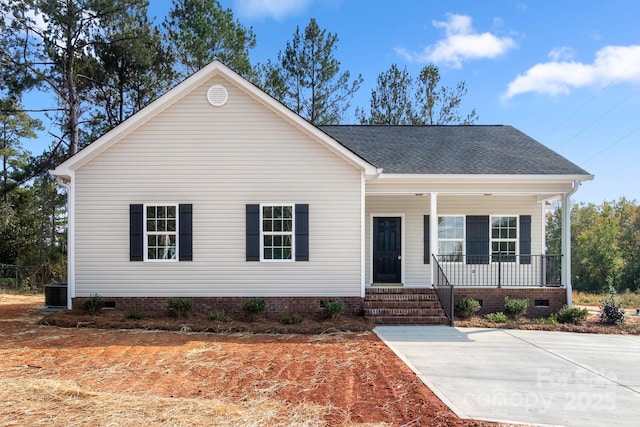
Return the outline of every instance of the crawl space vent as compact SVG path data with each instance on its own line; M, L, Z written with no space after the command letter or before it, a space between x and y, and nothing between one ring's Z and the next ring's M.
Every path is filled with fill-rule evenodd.
M216 107L224 106L228 100L228 93L225 87L218 85L212 85L208 90L207 95L207 99L210 104Z

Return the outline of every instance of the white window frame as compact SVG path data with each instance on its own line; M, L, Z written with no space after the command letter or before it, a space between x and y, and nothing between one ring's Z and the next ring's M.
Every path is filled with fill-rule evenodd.
M161 263L172 262L179 262L179 205L175 203L147 203L143 205L144 249L144 262L157 262ZM174 207L176 214L176 227L175 232L149 232L147 228L147 207ZM148 259L148 235L172 235L175 234L176 250L174 259Z
M463 215L437 215L437 222L438 228L436 231L438 254L440 256L445 256L445 254L440 253L440 242L461 242L461 259L458 261L446 261L449 262L455 262L462 263L465 261L466 249L466 217ZM439 238L439 222L440 218L462 218L462 226L463 234L461 239L455 238Z
M278 263L285 262L295 262L295 228L296 224L295 203L264 203L260 205L259 219L260 235L260 262L274 262ZM275 231L265 232L263 228L264 223L263 220L264 207L290 207L292 215L292 230L289 232ZM264 257L264 238L269 235L274 236L284 236L291 235L291 259L269 259Z
M507 256L513 256L513 261L501 261L504 262L516 263L518 259L519 255L519 238L520 232L519 215L511 214L506 214L502 215L491 215L489 223L489 252L490 258L492 263L497 262L493 260L494 253L493 252L493 242L514 242L515 250L513 255L504 255ZM493 220L496 218L503 218L505 217L511 217L515 218L516 228L516 238L493 238Z

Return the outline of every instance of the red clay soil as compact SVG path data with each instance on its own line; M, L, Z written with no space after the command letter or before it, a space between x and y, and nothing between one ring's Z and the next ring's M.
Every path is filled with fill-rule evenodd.
M20 296L0 294L0 378L17 380L73 381L84 389L99 392L112 392L168 398L211 399L244 399L257 392L290 405L307 402L330 408L323 418L324 425L350 425L380 423L385 425L438 426L483 426L492 424L458 419L372 332L313 335L237 334L191 333L83 328L66 328L37 325L43 316L38 310L43 301L43 296ZM22 425L20 417L30 415L4 412L0 405L0 425ZM38 421L49 426L64 425L64 417ZM283 419L278 425L287 425Z

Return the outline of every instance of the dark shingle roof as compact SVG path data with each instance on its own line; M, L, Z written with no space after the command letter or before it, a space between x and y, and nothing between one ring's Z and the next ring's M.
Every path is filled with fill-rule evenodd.
M361 157L377 167L382 168L384 173L403 174L486 174L589 175L585 170L511 126L494 125L401 126L332 125L318 127Z

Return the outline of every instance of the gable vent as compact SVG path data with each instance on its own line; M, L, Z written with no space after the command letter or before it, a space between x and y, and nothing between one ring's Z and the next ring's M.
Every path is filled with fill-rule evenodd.
M224 106L228 100L228 93L225 87L218 85L212 85L208 90L207 95L207 99L210 104L216 107Z

